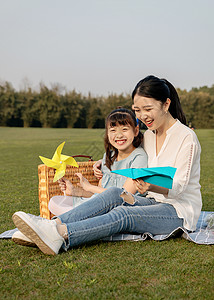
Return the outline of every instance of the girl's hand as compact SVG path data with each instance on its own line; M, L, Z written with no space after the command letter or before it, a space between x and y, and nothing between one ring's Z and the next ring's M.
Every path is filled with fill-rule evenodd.
M145 182L141 179L137 179L133 180L135 186L137 190L140 194L144 194L145 192L149 191L150 187L150 183Z
M102 171L100 170L102 162L102 160L98 160L93 166L94 174L97 179L101 179L103 176Z
M79 176L80 182L78 185L84 189L86 191L90 191L91 184L89 182L86 178L85 179L81 173L75 173L76 176L77 174L78 178Z
M73 189L74 187L70 181L64 178L62 178L58 180L59 186L62 192L69 196L72 196L73 193Z

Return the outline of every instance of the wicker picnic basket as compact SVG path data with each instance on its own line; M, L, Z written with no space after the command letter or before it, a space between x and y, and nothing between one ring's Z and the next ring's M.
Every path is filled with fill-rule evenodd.
M43 164L38 166L39 188L39 198L40 212L40 216L44 218L51 219L52 215L49 210L48 207L49 200L54 196L59 195L63 195L59 188L58 182L53 183L53 179L55 174L55 170ZM94 175L93 170L93 166L96 161L91 161L78 162L79 168L74 167L70 166L67 166L65 174L65 178L68 179L76 186L80 179L74 174L78 172L83 174L83 175L91 184L96 185L98 184L98 179ZM80 155L83 157L87 157L89 156L84 156ZM75 157L77 156L72 156Z

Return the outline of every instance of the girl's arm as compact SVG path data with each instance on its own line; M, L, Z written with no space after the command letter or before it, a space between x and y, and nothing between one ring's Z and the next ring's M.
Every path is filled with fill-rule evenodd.
M58 180L59 186L62 192L69 196L85 197L87 198L92 196L93 194L93 193L86 191L81 187L77 187L73 185L70 181L64 178L62 178Z
M100 179L98 186L93 185L89 183L87 179L83 177L81 173L76 173L76 174L80 179L80 185L85 191L90 192L94 194L95 193L101 193L107 189L105 187L104 189L101 185L101 180L103 179ZM124 184L123 187L127 192L134 194L136 193L138 189L137 188L132 179L128 178Z
M99 179L99 181L98 186L90 184L88 180L87 179L83 177L81 173L77 173L74 175L77 175L79 177L80 181L79 186L85 191L92 194L97 193L101 193L106 190L106 189L102 187L102 180L103 174L101 169L102 163L102 159L99 159L93 166L94 174L97 179ZM105 153L104 156L105 158Z
M101 185L101 183L102 179L99 180L99 182L98 186L95 186L89 183L88 180L83 177L82 174L78 173L75 174L80 178L80 185L84 190L89 191L93 193L101 193L107 189L105 187L104 189ZM129 166L130 167L134 167L143 168L147 167L147 155L145 151L141 148L138 151L138 152L135 157L131 159ZM137 188L132 179L128 178L127 179L124 184L123 187L127 192L134 194L136 193L138 189ZM94 168L94 173L96 169L102 173L97 167L98 165L100 166L102 162L102 160L101 160L96 163L95 164L93 168ZM104 158L102 159L105 159L105 155Z
M98 186L92 185L86 178L85 179L81 173L77 173L74 175L77 175L79 177L80 181L79 186L80 184L80 187L84 189L84 190L93 194L96 193L101 193L106 190L106 189L101 186L101 183L102 179L99 180L99 182Z

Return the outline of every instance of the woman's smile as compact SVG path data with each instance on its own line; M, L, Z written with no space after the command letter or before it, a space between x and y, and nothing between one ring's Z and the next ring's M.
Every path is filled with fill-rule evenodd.
M144 123L148 128L152 126L154 122L154 120L148 120L150 121L147 120L145 121L144 122Z

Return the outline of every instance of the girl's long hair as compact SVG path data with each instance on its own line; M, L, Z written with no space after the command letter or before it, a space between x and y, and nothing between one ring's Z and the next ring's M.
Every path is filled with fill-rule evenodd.
M165 79L161 79L152 75L151 75L139 81L134 90L132 93L132 100L134 100L135 95L144 96L142 97L153 98L163 103L167 102L166 101L168 97L171 101L169 108L169 111L173 118L177 119L186 126L186 118L181 106L180 100L176 90L172 84L168 81Z
M120 125L125 125L129 124L135 131L137 124L136 118L133 112L130 110L123 108L119 108L114 110L110 113L106 119L104 145L106 153L106 161L105 163L107 167L111 170L111 166L114 162L118 155L118 149L111 145L108 138L108 127L114 127ZM143 138L143 134L139 131L138 135L134 138L133 143L132 143L135 148L139 147L142 142Z

